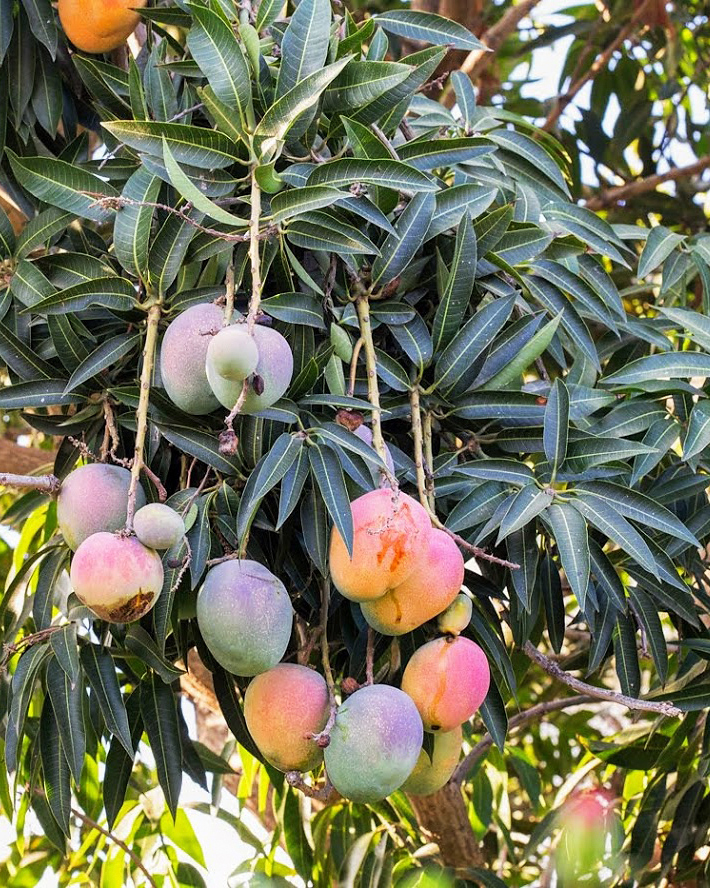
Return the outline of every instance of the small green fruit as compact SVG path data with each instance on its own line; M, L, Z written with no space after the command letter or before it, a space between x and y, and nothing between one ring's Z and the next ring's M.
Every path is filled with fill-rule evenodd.
M463 593L459 593L449 607L438 616L438 627L442 633L450 635L458 635L469 625L472 614L472 602L470 598Z
M167 505L160 503L151 503L137 510L134 519L134 531L139 541L149 548L160 550L168 549L179 541L185 535L185 525L181 516Z
M254 337L249 334L245 324L226 326L216 334L211 340L208 347L206 360L209 368L208 373L214 373L226 379L234 381L242 381L254 372L258 363L259 355Z

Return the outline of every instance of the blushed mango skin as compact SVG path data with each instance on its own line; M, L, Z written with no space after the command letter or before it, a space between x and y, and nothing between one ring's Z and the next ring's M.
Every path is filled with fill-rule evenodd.
M397 688L384 685L370 685L360 689L342 703L338 710L329 745L325 751L325 766L333 786L346 798L356 802L373 802L383 799L399 788L411 773L418 759L423 737L421 718L409 697Z
M263 381L263 392L259 395L250 387L240 412L244 414L254 414L269 408L285 394L290 384L293 373L293 355L286 339L277 331L272 328L261 326L254 326L253 336L258 350L259 359L254 372ZM206 362L206 375L212 391L222 405L230 410L235 406L242 392L243 380L231 380L217 374L211 364Z
M469 625L472 616L473 608L471 599L463 593L459 593L446 610L439 615L437 623L439 630L443 633L453 635L458 635Z
M448 607L458 594L464 578L464 559L454 541L442 530L433 528L429 531L427 555L403 583L376 600L363 602L361 606L363 615L370 626L383 635L397 636L409 632L435 617Z
M212 303L191 306L175 318L169 325L163 337L160 353L160 372L163 385L169 397L181 410L192 415L204 415L218 409L219 403L208 382L205 366L207 351L215 331L219 331L223 325L223 311Z
M449 732L437 734L434 740L432 758L422 749L413 771L401 788L405 792L415 795L429 795L440 790L449 780L455 771L461 753L463 734L460 726Z
M313 739L306 739L305 735L322 731L326 724L330 710L327 684L320 674L302 665L282 663L254 678L248 686L244 700L244 714L249 731L257 746L268 762L281 771L311 771L323 762L323 751Z
M436 639L417 649L410 659L403 674L401 687L414 701L423 721L425 730L436 733L451 731L470 719L486 697L490 682L490 668L485 654L476 643L467 638L460 636Z
M73 557L70 570L71 584L78 598L101 619L114 623L126 623L138 620L151 610L161 593L163 584L163 566L160 557L155 551L144 546L134 537L127 537L111 533L100 532L88 537L79 547Z
M212 567L208 572L198 596L196 610L199 629L210 652L225 669L239 676L253 676L270 670L280 661L286 651L292 630L293 610L287 591L281 581L262 565L250 560L231 560Z
M210 367L208 374L218 375L230 380L242 381L254 372L258 364L259 354L255 338L249 334L246 324L234 324L224 328L211 339L207 350L206 363Z
M91 535L101 532L111 533L122 529L126 523L130 474L128 470L122 467L100 463L92 463L73 470L62 483L57 501L57 521L66 543L74 551ZM141 508L146 502L145 492L139 482L136 493L136 508Z
M101 53L108 52L121 46L135 29L140 20L139 14L132 11L132 7L144 7L148 0L58 0L58 11L61 23L66 35L77 48L88 53Z
M173 509L163 503L150 503L139 509L134 516L134 532L141 543L151 548L161 550L168 549L180 540L185 534L185 526L182 517Z
M426 558L431 524L425 509L408 495L385 488L365 493L351 503L354 530L352 560L339 532L334 528L331 537L329 559L332 580L343 596L353 601L362 602L377 599L403 583Z

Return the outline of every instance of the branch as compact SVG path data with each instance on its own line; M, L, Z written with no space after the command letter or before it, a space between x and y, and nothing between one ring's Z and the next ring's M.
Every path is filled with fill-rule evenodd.
M327 778L322 787L318 788L312 786L305 781L301 773L297 771L288 771L285 775L286 781L291 787L298 790L308 797L327 803L334 792L334 787Z
M52 626L47 628L26 636L11 644L2 644L0 647L2 653L0 657L0 673L4 672L10 660L15 654L35 645L43 643L54 633L64 628L64 626Z
M381 415L379 391L377 380L377 364L369 312L369 302L367 292L359 292L355 300L355 305L358 317L363 350L365 354L368 391L368 398L373 407L371 411L371 422L373 437L373 447L385 464L386 462L386 451L381 426Z
M576 678L564 670L557 664L539 651L528 640L523 647L523 652L549 675L576 691L594 698L619 704L631 710L653 712L666 717L680 717L684 713L669 701L658 702L631 697L609 690L591 685Z
M504 42L517 28L521 20L527 16L535 6L539 4L540 0L523 0L517 5L510 8L502 18L482 35L481 40L487 45L489 52L484 49L472 50L461 65L460 70L474 80L487 68Z
M710 155L706 155L692 164L682 167L677 167L660 174L656 174L606 190L586 201L585 205L588 209L596 211L619 203L656 189L658 185L668 181L675 181L699 174L710 167Z
M141 870L145 876L148 883L153 888L158 888L157 884L148 870L141 860L130 848L126 843L111 832L83 813L72 807L72 814L87 826L98 831L120 848L127 854L137 868Z
M253 329L259 312L262 290L259 245L261 204L261 192L254 168L251 175L251 209L249 239L250 244L249 249L252 284L252 289L247 318L247 325L249 333L253 333Z
M136 412L136 432L134 453L131 470L131 478L129 490L126 524L125 528L127 532L132 532L138 485L141 471L144 467L144 450L148 424L148 416L149 398L155 360L161 307L159 301L151 306L148 312L146 336L143 352L143 365L141 370L139 403Z
M374 684L374 651L375 633L372 627L368 626L367 642L366 649L366 684L370 685Z
M0 472L0 486L5 486L23 489L32 489L47 493L53 494L58 492L62 483L54 474L39 476L25 475L21 475L10 473Z
M644 0L635 12L627 24L619 32L617 36L597 58L585 74L580 77L573 83L565 94L558 97L555 106L540 129L545 132L549 132L554 126L566 108L583 87L608 65L613 55L632 34L635 28L643 16L651 0ZM637 42L641 34L635 35L632 42Z
M320 642L321 646L322 664L329 695L329 704L330 708L328 720L322 731L316 734L312 734L308 739L314 739L323 749L330 744L330 733L335 723L337 708L337 703L335 693L335 684L329 657L329 647L327 635L327 627L329 610L330 590L330 584L328 580L324 579L321 586Z
M588 695L577 695L572 697L540 703L523 712L518 713L509 719L508 730L513 730L530 722L537 720L548 713L593 702L593 698ZM493 744L493 739L490 733L486 733L478 743L471 750L459 764L449 781L457 785L462 784L477 762Z

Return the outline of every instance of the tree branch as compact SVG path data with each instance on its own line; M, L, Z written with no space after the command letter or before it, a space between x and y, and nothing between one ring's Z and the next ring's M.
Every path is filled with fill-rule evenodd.
M98 831L120 848L127 854L136 867L142 871L152 888L157 888L157 884L148 870L141 860L130 848L124 841L89 817L77 809L72 808L72 814L87 826Z
M680 717L684 713L669 701L660 701L644 700L627 696L617 692L594 686L580 680L565 671L556 663L539 651L528 640L523 647L523 652L549 675L576 691L594 698L619 704L631 710L651 712L667 717Z
M517 28L521 20L525 18L535 6L539 5L540 0L522 0L517 5L510 8L501 19L484 33L480 39L488 47L489 51L484 49L472 50L460 66L460 70L474 80L488 67L505 41Z
M656 189L658 185L668 181L675 181L699 174L710 167L710 155L706 155L690 165L674 168L663 173L653 175L613 188L604 191L586 201L585 205L588 209L596 211L619 203Z
M384 440L382 435L379 390L377 380L377 364L369 312L369 303L367 293L359 292L355 300L355 305L358 317L363 350L365 354L368 391L368 398L373 407L371 411L371 422L373 437L373 447L382 460L386 464L386 453Z
M512 716L509 721L508 730L510 731L536 720L549 713L593 702L593 698L588 695L577 695L572 697L544 702L533 706L529 709ZM493 739L490 733L486 733L458 765L449 781L458 785L462 784L477 762L493 744Z
M0 472L0 486L12 487L22 489L32 489L47 493L53 494L58 492L62 483L54 474L40 476L24 475L13 474L13 473Z

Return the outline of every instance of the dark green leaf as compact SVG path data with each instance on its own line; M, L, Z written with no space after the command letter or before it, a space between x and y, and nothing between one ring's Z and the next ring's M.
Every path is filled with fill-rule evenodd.
M133 748L126 709L118 681L115 662L110 654L95 644L82 645L80 656L81 663L90 686L95 695L106 725L111 733L119 740L126 751L132 756Z
M159 781L169 809L175 819L177 815L177 810L182 782L182 757L175 696L171 688L167 685L154 673L142 679L140 686L140 706L142 718L156 763Z
M47 688L56 720L63 750L76 784L80 784L86 749L86 742L82 708L84 695L81 680L72 682L56 659L51 659L47 668Z

